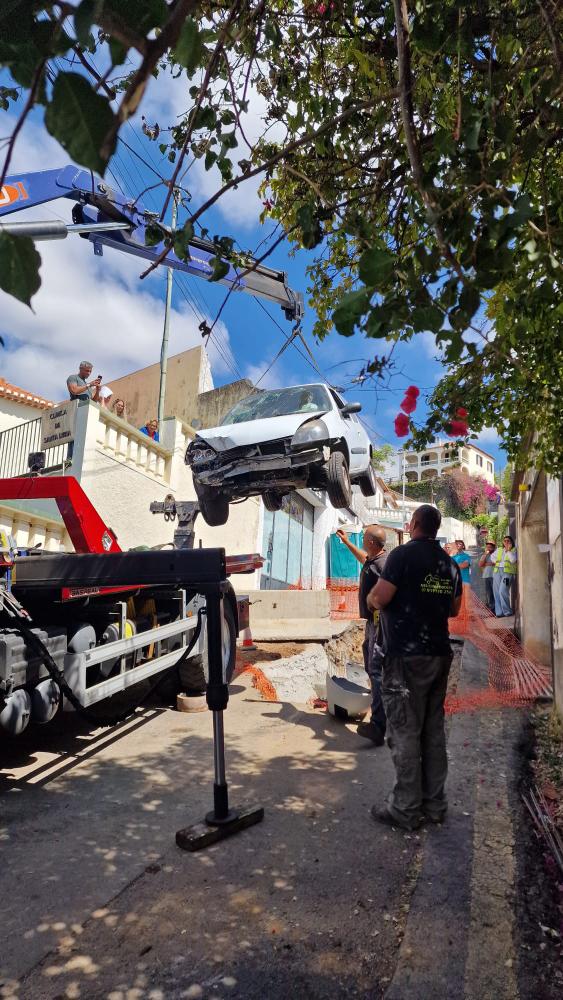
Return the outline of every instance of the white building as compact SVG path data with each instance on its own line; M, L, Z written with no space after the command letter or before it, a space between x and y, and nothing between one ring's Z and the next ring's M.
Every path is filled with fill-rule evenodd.
M492 456L473 444L458 445L449 441L438 440L425 450L420 452L408 451L397 451L387 462L385 468L385 478L391 482L401 482L404 470L407 483L431 480L439 476L456 466L460 467L471 475L477 476L494 485L494 460Z

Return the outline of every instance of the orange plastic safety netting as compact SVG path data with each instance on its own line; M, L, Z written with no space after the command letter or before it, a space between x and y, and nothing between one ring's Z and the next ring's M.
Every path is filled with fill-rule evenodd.
M535 659L522 646L512 631L504 625L502 619L498 619L476 595L470 587L464 586L460 614L449 622L451 636L467 639L486 655L488 666L488 685L485 689L465 692L461 695L447 695L446 704L446 714L478 709L517 706L543 698L552 698L551 674L549 668Z

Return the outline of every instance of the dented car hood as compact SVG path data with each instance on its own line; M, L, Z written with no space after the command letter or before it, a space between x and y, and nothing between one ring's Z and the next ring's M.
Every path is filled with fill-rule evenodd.
M293 436L299 427L311 420L322 419L325 414L320 411L310 413L299 413L282 416L235 423L200 430L197 434L195 441L202 440L218 452L228 451L234 448L256 445Z

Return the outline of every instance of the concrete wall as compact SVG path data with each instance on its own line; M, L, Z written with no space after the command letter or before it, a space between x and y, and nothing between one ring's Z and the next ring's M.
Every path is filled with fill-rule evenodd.
M254 389L253 383L247 379L243 379L200 394L198 401L198 417L201 421L203 429L219 425L225 413L240 400L252 393Z
M43 411L35 407L11 400L0 397L0 432L40 417Z
M523 495L519 507L518 530L518 625L522 643L537 659L546 664L551 664L551 618L550 567L548 550L546 478L543 473L538 475L530 469L529 479L531 490Z
M266 590L251 590L245 584L246 577L233 578L233 582L236 592L240 594L247 594L251 600L250 617L251 625L267 620L286 619L328 619L330 615L330 594L326 591Z
M203 347L196 347L169 358L168 362L164 411L166 416L173 416L189 425L198 415L198 394L207 392L213 386L207 355ZM113 391L113 399L120 397L127 401L129 421L136 427L141 427L150 419L157 416L160 378L160 364L158 363L106 383Z
M551 587L551 641L555 702L560 712L563 713L563 480L548 477L546 486L549 556L549 575Z

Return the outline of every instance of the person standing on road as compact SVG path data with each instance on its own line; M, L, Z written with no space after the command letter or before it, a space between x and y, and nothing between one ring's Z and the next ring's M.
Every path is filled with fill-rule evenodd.
M445 790L447 763L444 718L444 704L452 655L448 631L448 618L459 614L462 592L460 569L435 538L442 519L438 508L425 504L414 512L410 526L411 540L390 552L378 583L367 597L368 608L380 610L384 653L382 695L387 718L388 744L391 750L396 776L395 784L384 809L371 808L372 817L377 821L410 830L416 829L424 820L436 823L443 822L447 809Z
M385 550L386 534L383 527L375 524L364 527L362 550L352 543L342 529L335 533L362 565L359 583L359 613L366 621L364 641L362 647L364 666L370 680L372 694L371 717L369 722L361 721L356 730L359 735L372 740L375 745L380 746L384 744L386 721L381 692L381 677L383 654L379 639L379 614L369 610L366 602L368 594L377 582L385 565L386 555Z
M512 537L508 535L503 538L502 547L497 548L493 554L494 570L493 583L495 607L495 613L497 617L511 617L513 613L511 603L512 584L515 579L517 570L517 554Z
M479 566L482 570L482 575L485 585L485 602L488 608L494 613L495 611L495 603L493 586L494 568L494 562L493 555L496 547L494 542L488 541L485 545L485 551L479 561Z
M464 541L461 539L456 539L454 544L455 546L454 551L451 555L453 560L457 563L461 571L462 584L470 585L471 564L471 557L466 550Z

